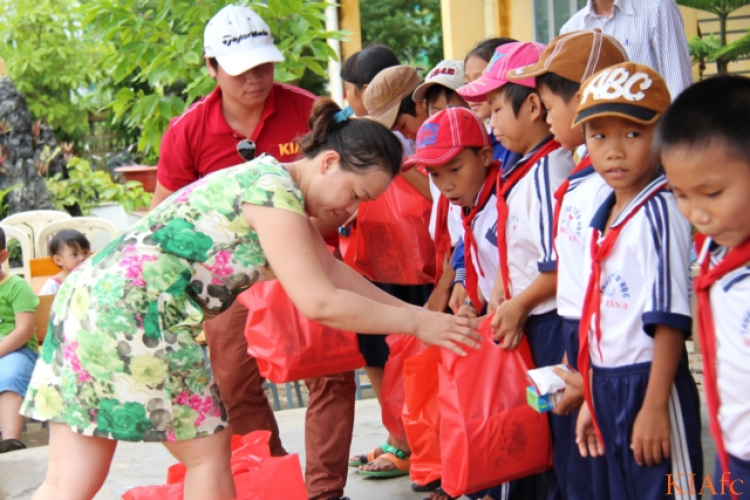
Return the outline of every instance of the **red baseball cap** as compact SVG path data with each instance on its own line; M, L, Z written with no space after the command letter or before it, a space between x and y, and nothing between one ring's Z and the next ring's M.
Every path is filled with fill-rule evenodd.
M417 165L432 166L442 165L453 159L463 148L482 148L486 146L491 146L489 135L483 123L473 111L462 107L449 107L437 113L424 122L418 132L416 140L416 153L403 162L402 170L405 171Z

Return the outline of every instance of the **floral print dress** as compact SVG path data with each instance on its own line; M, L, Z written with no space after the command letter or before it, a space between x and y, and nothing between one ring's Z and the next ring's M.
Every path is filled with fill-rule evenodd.
M48 331L21 412L32 419L63 423L79 434L128 441L169 441L190 439L212 434L226 427L227 418L217 388L207 372L202 349L194 339L202 331L204 320L225 310L240 294L256 282L274 278L254 230L246 223L242 211L243 202L305 214L301 192L286 170L274 159L265 155L249 163L216 172L176 192L160 206L69 275L57 295L51 311Z

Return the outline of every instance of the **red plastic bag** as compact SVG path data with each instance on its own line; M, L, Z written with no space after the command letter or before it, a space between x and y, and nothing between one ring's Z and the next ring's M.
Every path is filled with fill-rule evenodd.
M402 176L397 176L386 191L374 201L364 202L360 205L356 221L349 234L340 238L340 247L344 262L370 280L382 283L406 285L432 284L436 275L434 244L429 233L429 223L432 204L418 192Z
M389 335L386 339L390 352L384 371L381 387L381 408L383 424L392 436L401 441L407 440L402 417L404 402L403 370L406 359L423 351L425 347L423 343L414 336L406 335Z
M438 405L438 366L441 360L441 349L432 345L419 354L406 358L403 374L404 395L403 422L411 452L410 478L417 484L424 485L440 478L442 473L441 454L441 445L439 436L441 417Z
M245 333L248 346L247 352L257 360L261 375L275 383L282 383L334 374L357 369L365 365L355 334L327 327L304 316L294 305L284 290L280 282L275 280L258 283L240 295L238 300L249 310Z
M546 414L539 414L526 403L526 370L533 367L530 350L525 338L517 350L505 351L493 342L490 327L491 317L480 326L484 339L481 349L469 349L468 356L460 357L447 350L441 352L443 359L439 369L439 403L442 418L440 436L443 464L442 488L451 496L458 496L547 470L552 467L552 443Z
M282 498L292 500L307 500L307 495L298 454L281 457L271 457L269 443L271 433L268 431L255 431L242 437L232 436L232 447L231 468L238 500L266 500L274 498ZM169 468L167 476L167 485L139 487L130 489L121 497L125 500L183 500L185 468L182 464L175 464Z

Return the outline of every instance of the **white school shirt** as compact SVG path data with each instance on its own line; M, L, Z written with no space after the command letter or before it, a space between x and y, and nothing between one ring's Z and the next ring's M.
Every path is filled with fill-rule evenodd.
M596 319L594 315L589 332L591 364L606 367L616 367L651 361L653 357L653 334L657 325L665 325L691 332L691 298L692 276L690 268L690 251L691 231L689 223L679 212L672 193L660 187L666 178L661 175L644 189L617 218L611 227L617 227L649 193L656 191L656 195L637 211L622 230L610 254L601 265L601 344L597 341L593 326ZM613 193L608 196L595 213L591 226L603 231L615 201ZM594 229L589 229L586 240L585 279L587 284L591 273L592 263L590 247Z
M455 247L463 234L462 209L459 205L449 204L448 215L448 228L450 235L451 243L451 247ZM428 176L430 189L433 201L429 225L429 232L433 240L435 239L435 234L438 205L442 195L441 191L434 183L431 176Z
M567 191L562 200L555 244L558 262L557 310L560 316L570 319L580 319L582 311L587 284L584 274L584 261L588 248L585 244L591 221L596 210L612 190L591 165L569 177L570 183Z
M555 271L556 267L556 255L553 245L554 192L574 168L571 152L559 148L538 161L522 179L505 195L508 208L508 219L506 225L506 237L511 298L519 295L543 272ZM497 237L497 224L496 195L493 195L487 205L493 209L487 214L487 208L478 214L472 226L484 275L479 274L480 289L487 299L498 276L499 260ZM557 300L553 297L535 307L529 315L539 315L555 309ZM520 164L535 153L532 152L501 173L506 178Z
M719 409L718 419L723 434L725 447L728 453L742 460L750 460L750 400L746 389L750 376L750 266L744 266L729 273L712 285L710 292L710 300L716 335L716 355L717 387L721 405ZM718 247L711 254L712 266L716 265L726 256L726 248Z
M693 83L692 66L681 12L675 0L615 0L611 17L599 16L593 7L594 0L589 0L587 5L575 14L560 30L560 34L581 30L592 30L596 28L618 40L625 48L631 61L649 66L662 76L666 82L673 100L686 88Z

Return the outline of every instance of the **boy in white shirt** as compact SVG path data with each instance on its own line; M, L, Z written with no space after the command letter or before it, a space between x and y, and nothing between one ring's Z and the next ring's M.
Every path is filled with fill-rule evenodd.
M750 211L750 157L747 150L750 133L750 80L737 76L718 76L699 83L682 93L661 120L657 128L656 145L679 208L701 234L705 241L696 245L702 274L696 281L698 300L697 314L704 368L703 384L709 409L710 427L717 446L716 474L711 484L702 478L694 487L712 493L712 498L730 500L750 491L750 400L747 389L750 373L750 224L747 216Z
M665 82L651 67L625 62L599 72L582 84L581 99L574 125L584 125L584 135L593 166L614 191L597 209L586 239L587 254L585 263L587 286L580 328L579 369L584 376L585 404L578 415L577 440L583 456L605 454L611 500L646 500L666 497L671 490L677 498L697 498L689 478L702 478L700 406L696 385L688 369L684 340L691 332L690 301L690 225L679 212L651 146L657 121L670 104L670 95ZM678 494L673 484L685 495Z
M475 286L469 278L469 255L481 265L479 284L482 293L488 300L488 313L494 315L493 324L496 339L507 349L518 347L522 334L527 336L535 364L541 366L558 364L563 357L562 322L556 311L556 257L553 245L553 193L574 168L571 153L561 148L551 135L544 108L533 77L511 82L509 76L519 69L538 62L545 46L537 43L517 42L500 45L483 76L459 89L458 93L471 102L487 100L492 108L491 125L494 134L506 149L523 155L516 164L504 165L497 193L497 214L491 218L478 218L474 226L478 237L474 249L465 235L465 247L467 266L467 292L471 295ZM550 493L548 498L566 499L565 477L572 439L570 433L571 417L554 415L550 419L554 445L554 470L540 475Z
M59 290L65 278L79 265L90 256L90 243L84 235L78 231L69 229L60 232L55 235L50 242L48 248L48 253L53 261L61 270L59 273L49 278L40 290L38 295L55 295Z
M580 84L594 73L609 66L628 61L625 49L613 38L596 31L579 31L555 38L542 54L538 63L516 70L509 75L510 80L535 77L541 100L547 111L547 121L556 139L566 151L574 151L584 145L582 129L571 127L580 99ZM583 263L586 252L585 241L586 231L599 201L612 191L591 165L590 157L586 153L571 174L555 192L555 247L557 254L557 312L562 317L565 348L565 355L562 361L577 369L579 326L586 284L584 280ZM602 458L592 459L581 457L577 447L572 446L566 479L568 500L607 498L608 490L593 491L591 476L607 470ZM572 414L570 434L575 435L575 421L578 409L583 401L581 375L561 372L563 379L572 379L566 388L564 400L557 404L554 412L560 415Z

